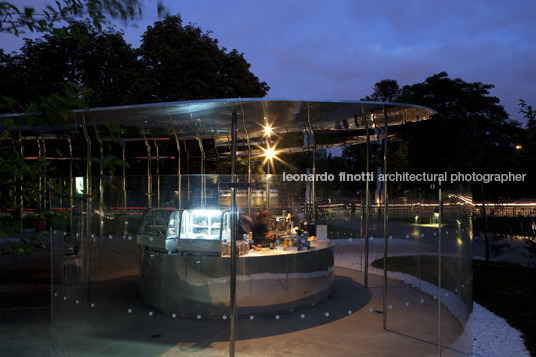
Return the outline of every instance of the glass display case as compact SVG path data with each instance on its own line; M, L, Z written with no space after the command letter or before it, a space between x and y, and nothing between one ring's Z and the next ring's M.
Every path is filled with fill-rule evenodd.
M142 224L137 237L137 243L142 246L149 247L154 250L166 251L169 255L173 253L187 255L201 254L206 255L221 255L221 242L229 242L231 233L230 224L230 212L217 209L203 209L181 210L156 208L145 211L142 220Z
M177 249L185 254L221 255L221 242L230 240L230 212L217 209L193 209L191 210L185 210L182 215L178 245Z
M142 218L142 223L137 238L137 243L142 246L150 247L157 250L163 250L170 253L178 248L178 233L182 216L182 211L178 210L162 208L153 208L145 211Z
M197 239L220 240L221 227L222 223L222 211L214 209L197 209L193 210L187 210L182 213L182 222L180 238L183 239Z
M180 230L181 224L180 226L183 211L181 210L176 210L174 211L173 211L169 218L169 221L166 235L168 240L169 239L178 239L179 237Z

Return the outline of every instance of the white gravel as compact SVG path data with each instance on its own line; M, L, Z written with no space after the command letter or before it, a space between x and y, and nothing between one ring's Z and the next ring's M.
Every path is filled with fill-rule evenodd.
M498 357L511 356L522 357L531 357L525 346L520 332L512 327L503 319L494 314L477 303L473 303L473 308L466 331L473 334L473 356L480 357ZM361 270L364 263L364 258L360 253L364 246L364 239L355 239L337 240L335 247L335 265L340 267ZM419 251L414 242L407 239L389 239L388 256L396 256L412 254L437 254L436 246L422 247ZM369 239L369 263L383 257L383 239ZM442 302L456 317L462 312L456 311L456 306L460 306L457 295L442 289ZM388 272L388 276L406 283L411 286L419 287L419 281L415 277L405 274ZM437 286L424 282L420 282L421 289L433 297L439 291ZM369 273L383 276L383 270L374 268L369 265Z

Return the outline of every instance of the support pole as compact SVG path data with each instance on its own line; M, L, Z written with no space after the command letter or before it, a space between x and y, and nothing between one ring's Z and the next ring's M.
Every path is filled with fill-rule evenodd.
M190 178L189 161L190 163L189 151L187 145L186 140L183 140L184 145L186 153L187 171L187 197L188 205L190 202Z
M145 132L145 128L141 125L140 129L143 136L147 151L147 193L148 208L152 208L152 188L151 167L151 147L148 142Z
M94 121L95 132L95 136L99 145L99 203L98 205L100 214L99 215L99 236L102 237L104 236L104 232L103 227L104 223L103 216L103 210L104 206L103 202L104 198L104 186L103 175L104 177L103 166L104 156L103 142L100 133ZM98 258L98 263L100 266L100 255L102 247L102 238L99 241L99 249L97 250Z
M442 277L441 273L442 263L442 250L441 248L442 238L442 192L441 181L439 181L439 193L438 191L439 199L439 211L438 222L439 226L438 231L438 340L439 356L441 356L442 349L441 344L442 344L441 333L441 305Z
M72 211L74 203L74 188L73 165L73 149L72 140L70 136L66 130L67 141L68 139L70 161L69 164L69 221L70 241L67 243L72 243L74 235L74 219Z
M383 291L383 302L384 306L383 323L383 329L386 330L387 328L387 312L388 308L387 303L387 261L388 239L388 206L387 181L385 178L384 183L384 274L383 278L384 282ZM387 160L388 138L388 121L387 112L384 104L383 108L384 120L384 136L383 140L384 148L384 177L387 173Z
M39 193L38 206L38 220L40 225L41 219L41 215L42 209L41 211L43 199L42 191L42 187L43 181L42 183L43 178L39 175L38 182L38 189ZM38 146L38 152L39 162L45 166L43 163L42 154L42 149L41 142L38 136L36 135L35 139Z
M231 189L231 246L230 269L230 315L231 319L230 324L230 342L229 355L233 357L235 352L236 326L237 321L236 310L236 272L237 268L236 239L237 214L236 193L236 188L234 185ZM232 115L232 145L231 156L232 160L231 165L231 179L232 183L236 183L236 162L237 140L237 116L236 111L233 110Z
M149 131L153 140L153 143L155 147L156 155L156 174L157 184L156 182L157 190L157 207L159 208L161 207L161 203L160 178L160 163L159 148L154 136L150 130Z
M123 212L126 218L127 216L128 218L127 207L127 199L126 178L126 169L125 165L122 165L122 192L123 198L122 203L123 201ZM126 140L122 146L122 159L123 163L126 163ZM127 235L129 231L128 226L128 220L126 220L124 226L124 233L125 237Z
M23 190L23 186L24 176L19 176L14 179L19 181L17 186L18 190L18 194L14 197L16 201L18 195L19 209L19 216L20 220L19 227L19 234L20 242L22 242L24 238L23 231L24 204L24 200L22 192ZM20 157L24 160L24 150L25 148L22 141L22 136L21 131L19 125L18 138L20 149Z
M86 121L84 116L82 113L82 120L84 135L86 140L87 146L86 169L86 183L85 194L87 202L86 205L86 224L85 231L86 245L85 249L86 269L86 298L88 302L90 298L90 234L91 218L93 209L92 204L92 192L91 188L92 184L91 179L91 171L92 173L91 164L91 152L92 150L91 139L88 133ZM82 213L82 206L81 211Z
M178 180L178 209L182 209L182 194L181 190L182 186L181 169L181 155L180 142L174 125L171 119L171 116L168 111L168 113L170 124L171 128L172 128L177 148L178 156L177 170Z
M41 137L43 152L43 170L44 168L43 177L43 195L44 199L43 206L43 210L45 211L48 204L48 202L47 204L49 192L48 187L48 177L46 159L47 161L47 155L46 142L42 133L41 132Z
M270 206L270 167L271 161L270 157L267 161L267 168L266 187L266 210L268 210L269 212Z
M368 289L368 276L369 254L369 238L368 233L369 229L370 203L369 188L369 184L368 175L370 170L369 166L370 162L370 134L365 112L364 106L365 105L361 104L361 109L364 123L366 131L366 167L367 179L365 185L365 192L366 190L365 198L366 202L365 215L365 248L364 279L364 287Z
M247 145L248 147L248 176L247 181L251 183L251 148L249 134L247 130L245 119L245 114L242 106L242 102L240 103L242 115L243 128L245 133ZM248 184L247 193L247 204L248 216L251 216L251 186L250 188Z
M204 207L206 206L206 188L205 169L205 165L206 157L203 142L197 128L197 125L194 124L196 135L198 142L201 154L201 206Z
M309 130L310 130L313 147L312 154L312 172L313 178L311 188L311 219L316 220L315 198L316 196L315 192L316 184L316 145L313 127L310 114L310 104L308 101L307 106L307 114Z
M268 210L269 212L270 206L270 170L271 158L267 158L267 165L266 188L266 210ZM264 123L265 128L269 127L268 115L267 114L266 103L264 100L262 103ZM265 136L266 134L266 149L267 151L271 149L270 147L271 141L271 135L270 131L266 131Z
M124 213L127 214L127 199L126 178L126 166L122 164L122 181L123 199L123 203ZM122 148L122 159L125 164L126 162L126 140ZM125 234L127 233L126 231Z

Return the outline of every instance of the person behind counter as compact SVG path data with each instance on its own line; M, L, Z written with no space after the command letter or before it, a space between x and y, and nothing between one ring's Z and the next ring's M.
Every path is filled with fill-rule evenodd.
M240 240L244 239L244 234L248 234L252 231L254 224L253 220L248 216L242 212L241 211L239 215L238 226L238 234L237 239Z
M273 239L273 234L269 232L268 225L271 215L269 211L265 210L259 210L256 215L255 222L252 229L252 237L253 241L252 248L256 250L260 250L264 246L268 246Z

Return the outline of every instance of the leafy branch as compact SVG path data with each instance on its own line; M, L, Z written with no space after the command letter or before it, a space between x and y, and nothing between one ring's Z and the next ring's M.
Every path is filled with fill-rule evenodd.
M23 34L28 30L31 32L52 33L57 33L62 30L57 28L57 23L68 22L75 19L90 18L93 24L97 29L101 30L104 25L111 24L111 19L119 19L125 22L131 20L139 18L142 12L142 1L138 0L63 0L62 2L57 1L52 5L46 5L43 9L38 12L36 8L27 6L20 8L8 2L0 2L0 32L10 33L16 36ZM165 10L159 2L158 7L160 12Z

